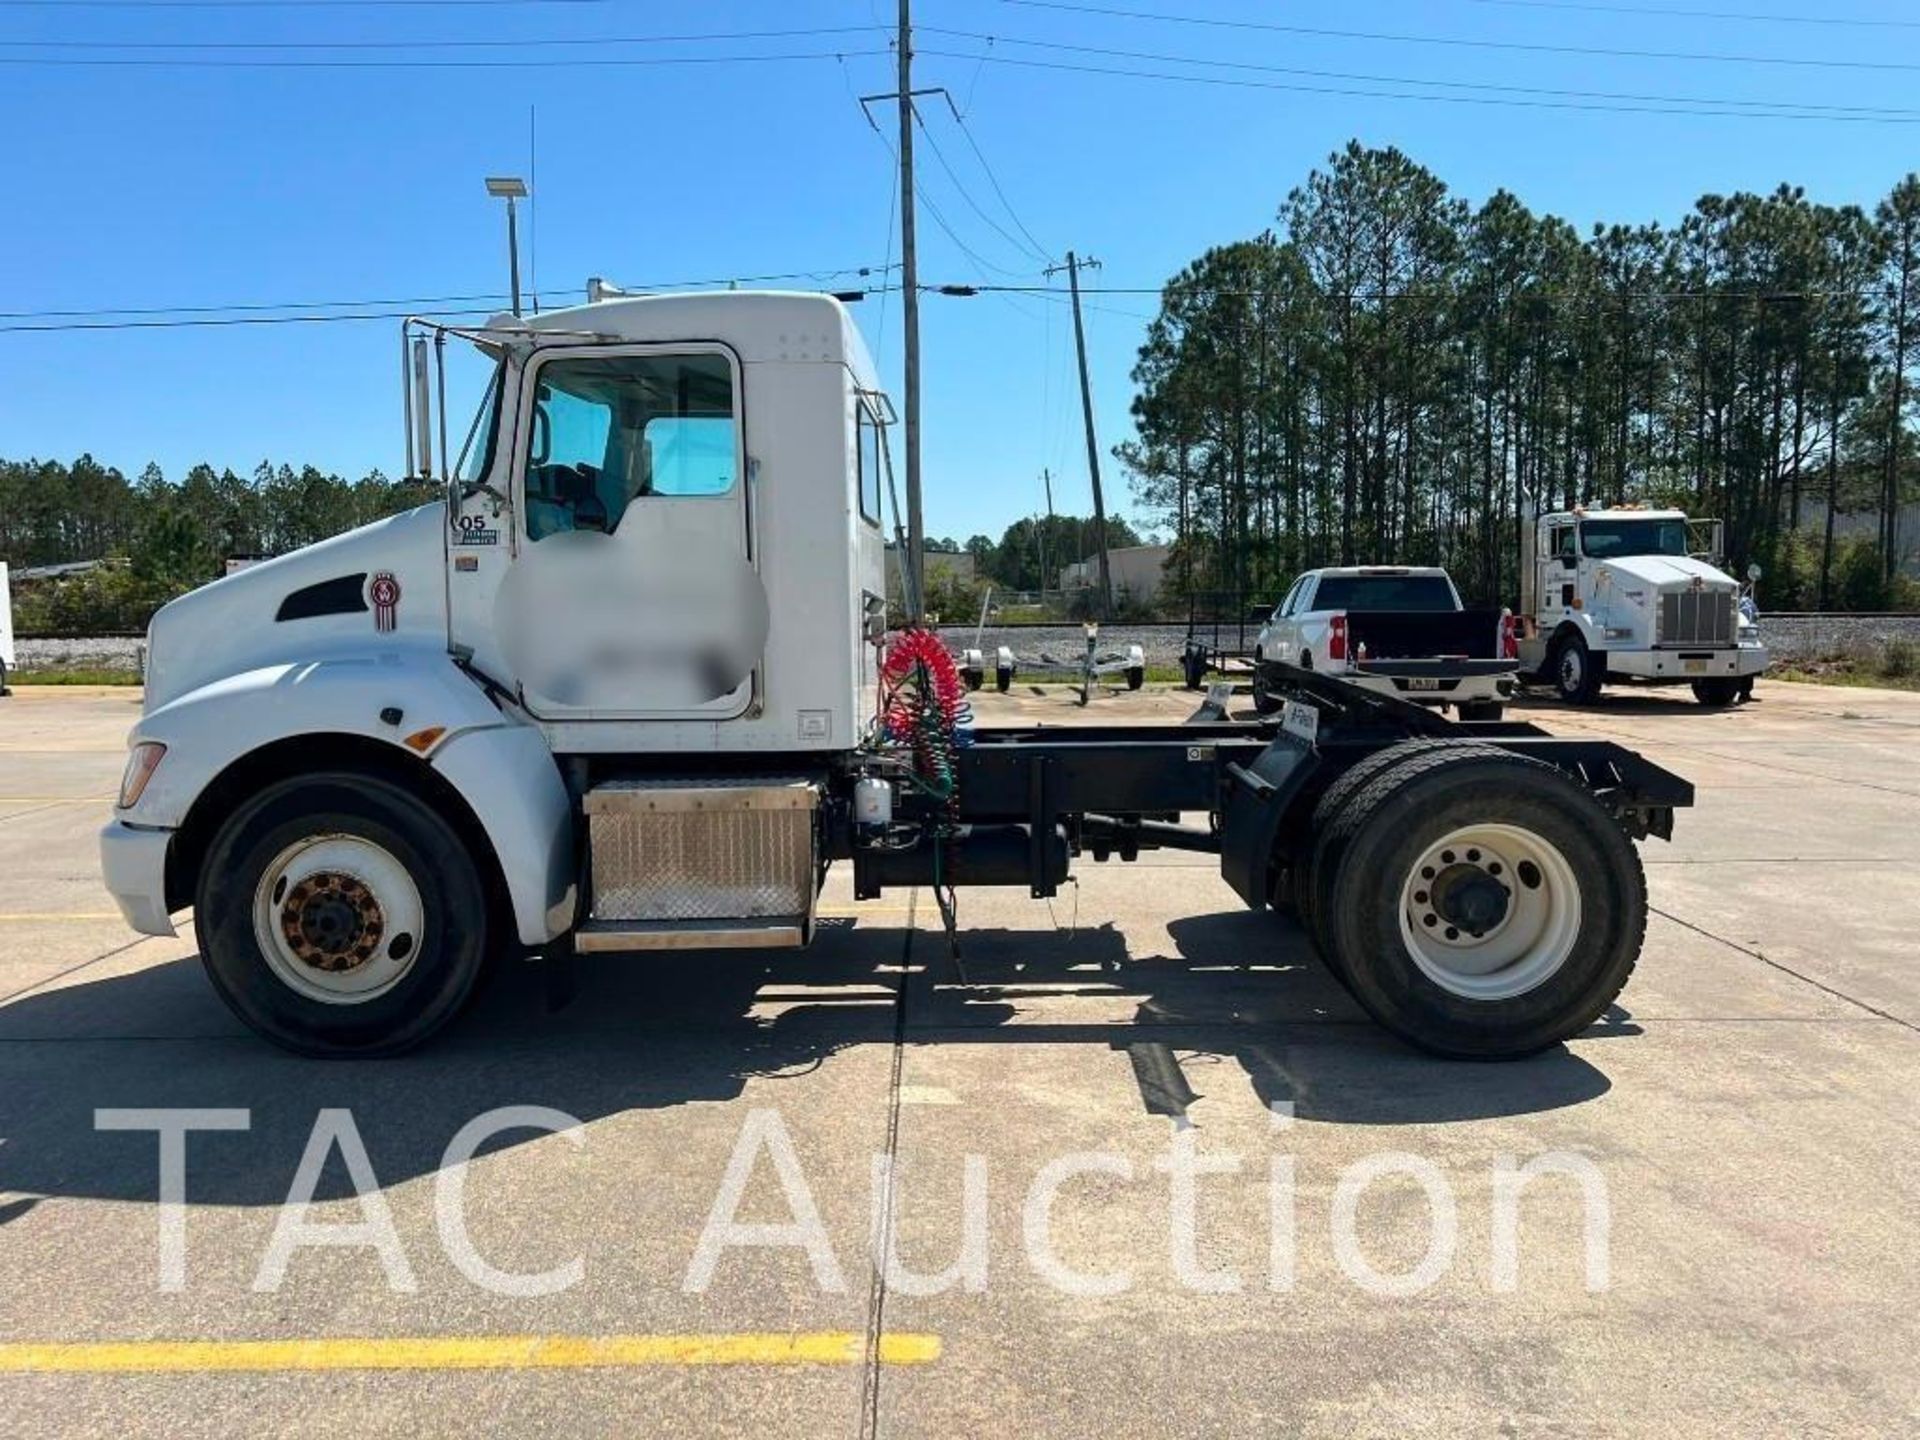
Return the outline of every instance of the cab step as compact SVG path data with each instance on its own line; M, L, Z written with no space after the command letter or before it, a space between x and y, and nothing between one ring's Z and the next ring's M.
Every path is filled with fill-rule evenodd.
M807 916L794 916L782 920L738 921L709 920L673 921L589 920L575 932L575 947L582 952L614 952L707 949L798 948L805 945L809 926Z

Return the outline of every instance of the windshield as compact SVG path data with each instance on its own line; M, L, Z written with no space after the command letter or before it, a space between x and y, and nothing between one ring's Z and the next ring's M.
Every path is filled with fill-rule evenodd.
M1580 528L1582 548L1588 557L1601 559L1645 555L1685 556L1689 553L1687 524L1681 519L1636 519L1632 520L1584 521Z
M456 470L459 480L466 484L478 484L485 480L493 462L496 426L495 421L501 385L502 367L496 365L473 421L468 429Z
M1443 575L1362 575L1358 576L1326 576L1321 579L1313 601L1314 610L1393 611L1453 611L1458 607L1450 582Z

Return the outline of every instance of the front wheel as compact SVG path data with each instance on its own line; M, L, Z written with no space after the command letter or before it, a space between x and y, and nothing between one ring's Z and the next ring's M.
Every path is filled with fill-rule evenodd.
M487 951L487 897L467 845L442 816L402 786L373 776L324 773L271 786L229 819L214 838L202 872L194 909L204 965L219 995L249 1027L287 1049L308 1055L393 1054L420 1044L456 1015L481 976Z
M1591 704L1598 698L1604 677L1604 656L1596 656L1591 652L1583 639L1577 635L1566 635L1556 642L1550 662L1551 677L1562 700L1574 704Z
M1350 839L1332 881L1323 925L1351 993L1382 1025L1419 1047L1456 1058L1504 1058L1531 1054L1577 1034L1601 1015L1625 986L1643 943L1647 914L1643 873L1631 840L1587 791L1550 765L1482 747L1439 749L1384 772L1349 803Z

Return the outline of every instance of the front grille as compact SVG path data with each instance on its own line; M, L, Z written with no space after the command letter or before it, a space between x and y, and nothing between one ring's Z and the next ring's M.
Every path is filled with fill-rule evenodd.
M1662 592L1660 599L1660 626L1658 643L1669 646L1732 646L1735 642L1737 599L1733 592L1703 588Z

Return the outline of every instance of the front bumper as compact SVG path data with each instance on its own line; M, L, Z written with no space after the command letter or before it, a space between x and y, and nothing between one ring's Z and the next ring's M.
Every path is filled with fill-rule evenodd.
M1757 643L1709 649L1661 648L1649 651L1608 651L1607 668L1609 676L1673 683L1720 677L1747 677L1760 675L1770 662L1766 645Z
M109 822L100 833L101 864L105 884L128 924L135 930L148 935L171 936L176 934L165 899L167 854L173 831L141 828L116 820Z

